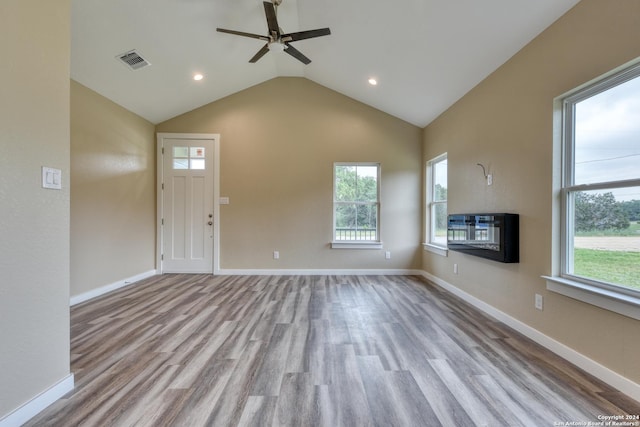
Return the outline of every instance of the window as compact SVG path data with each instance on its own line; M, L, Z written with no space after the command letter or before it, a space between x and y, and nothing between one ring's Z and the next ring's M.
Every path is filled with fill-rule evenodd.
M427 162L426 182L427 193L426 198L427 202L426 229L427 231L426 242L430 245L446 248L447 244L447 154L445 153Z
M379 227L379 212L380 204L379 199L380 165L376 163L335 163L334 168L334 215L333 240L332 247L352 248L357 247L381 247Z
M175 146L173 149L173 169L186 169L201 170L205 169L205 154L204 156L205 148L203 147L189 147Z
M636 65L599 81L563 99L563 167L561 191L562 219L560 277L616 299L640 301L640 66Z

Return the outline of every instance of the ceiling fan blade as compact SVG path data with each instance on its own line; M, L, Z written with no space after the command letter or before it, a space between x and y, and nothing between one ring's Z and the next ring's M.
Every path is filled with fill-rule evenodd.
M225 33L242 36L251 38L260 39L266 41L270 41L269 37L262 35L231 30L220 28L215 29L219 32Z
M250 63L254 63L256 62L263 56L270 51L269 50L268 44L267 42L249 61Z
M331 33L329 28L324 28L320 29L296 32L288 34L283 34L282 36L283 40L288 41L295 41L312 38L323 36L330 35Z
M275 7L273 3L265 1L263 2L267 23L270 35L276 34L277 38L280 36L280 31L277 19Z
M286 47L284 51L290 55L297 59L306 65L307 65L312 61L303 54L288 43L285 43Z

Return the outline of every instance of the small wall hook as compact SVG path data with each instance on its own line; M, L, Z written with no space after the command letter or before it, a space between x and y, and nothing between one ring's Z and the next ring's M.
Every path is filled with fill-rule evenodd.
M483 175L486 180L488 176L486 172L485 165L484 167L481 163L477 163L477 165L481 167L483 171Z

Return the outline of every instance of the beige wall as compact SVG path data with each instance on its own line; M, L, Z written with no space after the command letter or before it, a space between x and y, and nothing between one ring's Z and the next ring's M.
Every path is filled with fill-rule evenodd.
M419 244L421 240L421 129L302 78L276 78L158 125L157 132L219 133L221 137L221 196L230 197L230 204L221 206L221 269L412 269L420 267ZM332 233L332 181L333 161L349 162L381 162L382 173L381 227L384 250L361 250L329 249ZM385 249L392 252L392 259L384 260ZM280 260L274 260L272 254L274 250L280 251Z
M552 202L553 102L554 98L612 69L640 56L640 3L636 0L584 0L424 130L424 161L448 151L449 183L449 213L510 211L520 214L521 227L520 264L507 265L450 252L447 258L428 253L423 254L424 269L635 382L640 382L640 322L548 291L545 282L540 276L552 274ZM486 186L478 162L489 167L494 179L493 187ZM545 299L544 312L534 310L534 293L541 293ZM453 275L453 263L459 263L459 275Z
M0 51L3 55L0 76L0 419L27 401L69 375L69 66L70 0L1 0L0 5ZM62 169L63 190L41 189L41 166Z
M156 215L155 192L155 138L154 125L72 80L71 88L71 295L76 296L127 278L155 269L155 229Z

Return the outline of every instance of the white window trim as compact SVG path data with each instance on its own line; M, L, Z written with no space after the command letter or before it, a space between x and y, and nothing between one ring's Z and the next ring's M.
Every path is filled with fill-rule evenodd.
M447 257L448 255L448 248L442 246L429 243L423 243L423 249L426 251L442 256Z
M640 179L627 180L593 184L573 185L572 179L573 155L573 104L634 78L640 76L640 58L639 58L587 83L556 99L554 103L556 116L561 118L555 124L556 144L560 145L553 156L560 159L558 166L561 172L556 176L557 199L553 209L560 212L558 226L554 228L554 240L556 240L558 249L554 251L553 276L540 276L545 279L547 290L638 320L640 320L640 292L572 275L567 273L567 262L571 249L567 243L570 231L567 226L568 222L568 193L574 191L616 188L640 185Z
M448 256L448 249L446 244L442 245L432 241L432 228L431 224L432 218L432 205L437 204L448 203L448 195L447 197L447 201L433 201L434 195L433 193L434 189L433 183L435 182L433 165L449 158L447 153L444 153L426 162L425 169L426 183L427 191L425 203L425 209L424 228L425 226L423 249L426 251L442 256Z
M381 241L331 241L331 249L383 249L383 242Z
M542 276L546 281L546 289L553 292L620 314L640 321L640 298L616 291L606 289L599 286L595 286L562 277L554 276Z
M381 229L380 225L381 209L381 184L381 163L377 162L334 162L333 167L333 191L332 212L333 218L332 235L332 239L330 243L332 249L383 249L383 243L381 240ZM335 240L336 230L336 194L336 178L335 174L336 166L377 166L377 205L376 232L377 240L366 241L362 240Z

